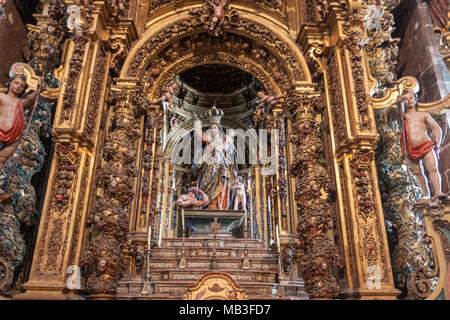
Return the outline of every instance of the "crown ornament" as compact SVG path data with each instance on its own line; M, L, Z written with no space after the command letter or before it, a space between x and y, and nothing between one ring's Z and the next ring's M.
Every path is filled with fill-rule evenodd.
M216 107L216 103L215 103L212 108L208 110L205 114L210 120L211 125L213 123L220 124L220 122L223 117L224 113L221 109L217 109Z

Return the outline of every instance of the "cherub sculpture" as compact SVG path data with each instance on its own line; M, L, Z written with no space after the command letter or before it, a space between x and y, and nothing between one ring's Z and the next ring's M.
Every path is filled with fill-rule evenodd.
M177 94L179 90L178 85L175 81L171 81L173 82L170 82L164 94L158 99L152 102L153 104L157 104L164 101L168 101L169 103L168 108L170 108L172 107L174 103L173 100L173 96Z
M441 129L434 119L426 112L421 112L416 110L417 98L413 92L407 92L399 97L399 101L406 109L403 115L403 127L401 137L401 149L403 154L407 156L407 161L418 181L423 193L426 198L430 198L430 192L427 179L422 169L422 164L428 173L428 177L435 197L442 198L447 198L446 194L442 193L441 188L441 178L438 169L438 162L439 148L441 144L442 134ZM435 140L431 140L427 133L427 129L430 129L434 136Z
M195 187L193 187L186 190L184 187L183 193L178 198L175 204L179 207L195 209L197 209L207 205L209 202L208 196L200 189ZM200 196L201 200L196 199Z
M23 95L27 87L27 77L23 74L15 74L10 80L10 84L6 94L0 92L0 170L2 169L5 162L15 151L19 144L22 133L24 129L24 108L32 107L34 104L39 94L41 89L45 90L45 84L42 80L38 86L38 90L27 97L23 99Z
M8 0L0 0L0 20L5 19L6 19L6 15L4 7L5 9L7 1Z
M228 0L206 0L206 1L213 9L213 13L211 18L210 31L212 31L216 37L217 36L218 36L225 19L224 10L224 9L228 2Z
M260 99L256 101L256 103L260 109L265 109L265 112L269 112L271 107L274 105L278 103L281 98L286 97L283 95L270 95L272 96L267 95L264 91L260 91L256 93L258 98Z
M317 9L319 13L325 13L328 9L328 1L326 0L319 0L317 3Z
M125 0L111 0L111 7L113 7L113 8L117 6L118 8L118 12L121 16L122 15L125 13L126 6L125 8Z
M239 204L241 204L241 210L246 210L246 202L245 185L243 182L243 177L241 176L236 176L234 181L232 187L235 193L234 204L233 203L234 209L234 210L238 210Z

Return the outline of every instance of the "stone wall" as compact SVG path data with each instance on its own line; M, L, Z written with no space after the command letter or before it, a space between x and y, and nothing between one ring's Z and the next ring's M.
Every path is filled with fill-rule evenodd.
M16 62L24 62L27 54L27 36L26 23L34 23L31 9L36 7L36 1L32 0L27 2L18 0L17 1L9 0L5 8L6 15L6 19L0 20L0 47L4 50L0 50L0 87L5 86L8 80L8 75L11 65Z
M399 61L397 69L398 78L405 76L413 76L418 79L421 89L419 96L419 102L430 102L438 100L446 96L450 89L450 75L438 50L439 44L439 38L433 34L433 23L426 4L421 0L403 0L393 12L396 24L396 30L392 35L401 39L399 54Z

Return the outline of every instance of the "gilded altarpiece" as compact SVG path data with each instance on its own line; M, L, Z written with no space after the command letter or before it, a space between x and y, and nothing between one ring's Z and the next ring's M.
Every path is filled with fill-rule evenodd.
M58 76L61 84L52 98L57 103L53 131L54 147L30 275L17 299L107 299L191 297L202 287L205 277L188 291L179 286L166 295L159 293L160 283L176 279L177 273L169 270L183 269L183 258L202 258L201 248L185 250L185 244L196 240L191 238L180 240L185 225L173 202L181 193L180 185L190 185L191 171L172 162L178 132L193 130L194 120L189 110L168 113L165 105L153 102L165 94L168 85L193 68L214 65L224 65L249 73L267 94L281 97L269 112L254 112L232 117L226 107L222 125L235 129L266 129L270 138L280 135L271 142L278 167L272 175L265 175L266 165L258 163L239 168L248 196L243 234L234 243L240 250L216 252L242 259L241 269L252 271L252 281L278 284L278 297L294 296L293 289L299 282L309 299L395 299L400 292L395 288L375 161L377 130L371 93L373 81L363 44L367 32L363 18L367 8L363 1L351 0L330 1L328 6L319 10L314 1L236 0L225 4L220 28L211 26L212 9L202 1L129 1L62 1L66 7L77 5L81 13L79 26L66 33ZM227 290L227 297L246 298L266 298L271 295L269 287L239 287L241 283L219 273L220 289ZM272 269L259 265L256 258L248 260L248 243L258 243L260 250L275 251ZM172 253L178 259L163 266L168 270L158 274L149 272L149 267L167 262L150 262L157 253L168 259ZM81 287L67 285L74 265L82 277ZM40 22L50 19L49 10L55 1L42 1L44 9ZM235 260L212 264L212 269L230 269ZM379 100L377 108L389 106L389 101ZM201 245L216 249L208 238ZM164 246L171 243L174 247L164 252ZM242 279L249 275L242 271Z

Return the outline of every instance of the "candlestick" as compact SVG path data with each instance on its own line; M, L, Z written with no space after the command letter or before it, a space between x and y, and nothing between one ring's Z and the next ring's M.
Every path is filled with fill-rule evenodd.
M277 241L278 251L280 251L280 236L279 231L279 227L277 224L276 231L276 235L277 239L276 239Z
M151 241L151 234L152 228L150 224L148 231L148 239L147 246L148 244L148 249L150 249Z
M184 209L183 207L181 212L182 214L182 228L184 234L185 231L185 224L184 213Z

